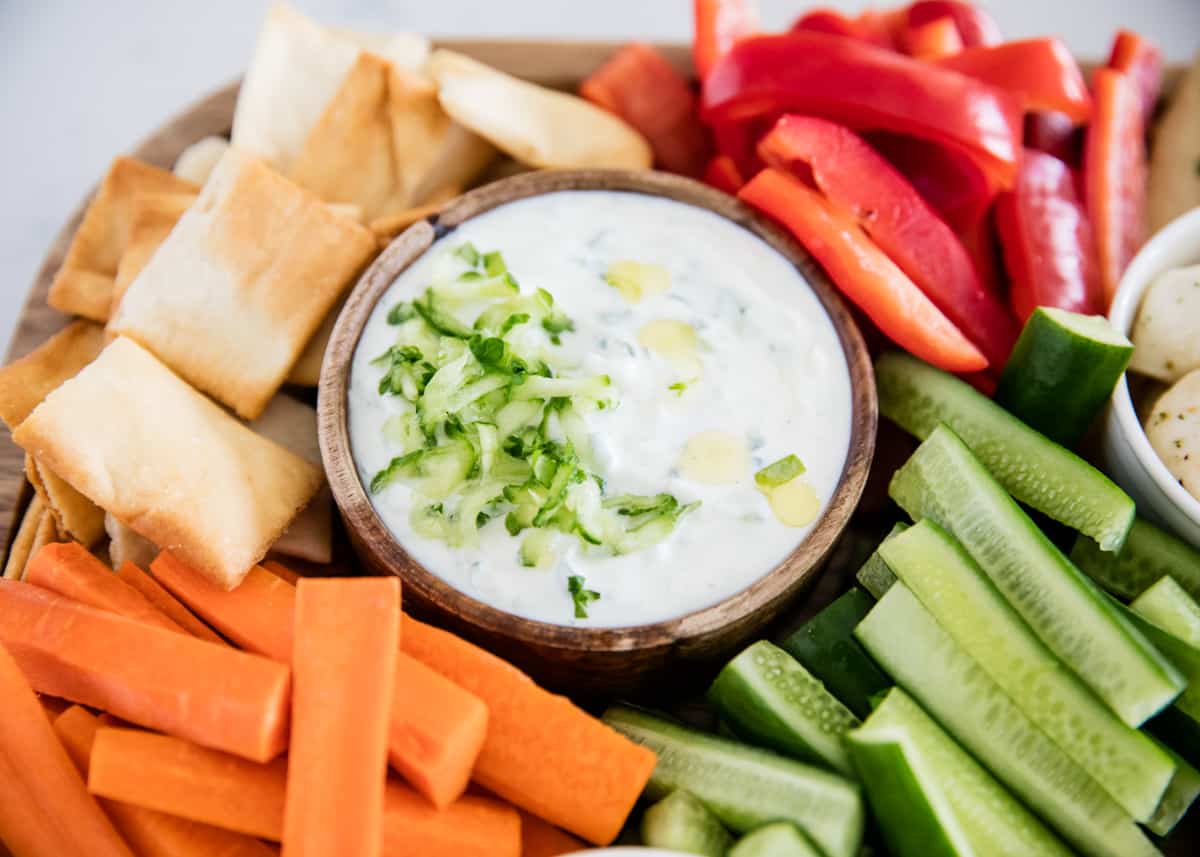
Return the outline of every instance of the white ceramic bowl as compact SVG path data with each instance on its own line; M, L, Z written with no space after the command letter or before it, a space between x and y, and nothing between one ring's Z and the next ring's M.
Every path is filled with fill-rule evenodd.
M1103 446L1103 453L1108 472L1136 501L1139 514L1164 525L1200 549L1200 502L1182 487L1159 458L1146 436L1135 410L1126 379L1123 375L1114 391L1106 417ZM1171 222L1148 241L1127 268L1110 309L1109 318L1116 329L1128 335L1138 310L1144 290L1157 275L1172 268L1200 263L1200 208L1196 208Z

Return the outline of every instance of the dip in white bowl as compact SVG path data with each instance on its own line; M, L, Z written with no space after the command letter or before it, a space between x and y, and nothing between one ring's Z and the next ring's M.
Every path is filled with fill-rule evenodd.
M597 475L603 478L605 495L670 493L682 504L697 503L658 544L621 555L562 533L555 537L550 567L525 567L518 552L523 539L506 530L502 503L477 533L477 544L457 546L415 532L410 516L424 502L403 479L369 495L379 516L413 558L434 574L479 601L523 617L558 624L622 627L670 619L712 605L763 577L801 542L839 482L848 451L851 415L850 376L837 333L814 293L791 263L750 232L708 211L654 196L603 191L563 191L511 202L472 219L445 236L402 274L380 300L363 331L351 367L348 403L351 450L365 486L401 452L383 429L389 418L413 408L403 397L378 393L384 369L371 362L397 342L397 327L387 321L390 308L421 295L430 283L456 274L454 251L468 242L482 252L499 251L524 295L544 288L575 325L556 345L533 341L546 333L533 324L514 329L530 347L545 348L559 376L609 376L616 406L585 415ZM807 472L769 498L755 483L755 471L790 454L800 457ZM640 264L647 293L636 303L605 279ZM586 604L587 619L576 618L568 581L574 576L601 597ZM469 325L475 311L466 308L458 316Z

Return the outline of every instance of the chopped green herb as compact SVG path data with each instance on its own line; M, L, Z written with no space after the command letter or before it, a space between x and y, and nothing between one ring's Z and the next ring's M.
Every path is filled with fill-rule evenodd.
M507 273L508 269L502 255L499 251L493 251L483 255L483 268L487 275L493 277L502 275Z
M479 252L471 242L465 242L454 251L454 255L464 261L473 268L478 266L481 258Z
M757 471L755 475L755 481L761 488L773 488L787 483L806 472L805 466L795 454L790 454Z
M387 323L391 325L398 325L412 318L417 314L411 302L400 302L391 308L387 315Z
M688 382L681 381L670 384L667 389L677 394L675 395L681 396L686 390L688 386Z
M585 588L586 582L584 577L577 575L573 575L568 578L568 589L574 605L574 617L582 619L588 618L587 608L590 603L601 598L600 593Z

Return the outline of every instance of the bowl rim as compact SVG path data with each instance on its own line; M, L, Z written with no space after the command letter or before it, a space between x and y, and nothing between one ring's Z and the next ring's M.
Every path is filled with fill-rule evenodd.
M1159 274L1164 272L1150 262L1163 246L1192 243L1197 247L1197 262L1200 263L1200 206L1175 218L1151 237L1133 258L1123 274L1108 314L1109 321L1122 335L1129 336L1139 310L1144 292ZM1200 527L1200 500L1190 494L1172 475L1149 441L1132 401L1127 372L1121 375L1112 397L1113 411L1123 439L1143 469L1151 478L1158 489L1185 515Z
M318 433L324 467L336 502L348 528L383 556L383 564L403 579L405 587L470 626L532 646L576 652L616 652L673 646L708 635L786 600L808 582L843 532L863 493L874 454L878 416L873 364L855 320L821 269L790 236L734 198L688 178L651 171L590 169L532 172L510 177L470 191L427 219L419 221L397 236L359 279L340 312L326 352L318 389ZM373 310L399 274L424 253L434 242L468 219L510 202L565 190L598 190L638 193L667 198L709 210L754 233L791 262L811 288L834 326L850 376L851 420L846 459L836 486L816 524L786 557L750 584L716 603L673 618L638 625L596 628L555 624L519 616L479 600L453 586L416 562L379 518L360 480L350 449L347 394L354 351Z

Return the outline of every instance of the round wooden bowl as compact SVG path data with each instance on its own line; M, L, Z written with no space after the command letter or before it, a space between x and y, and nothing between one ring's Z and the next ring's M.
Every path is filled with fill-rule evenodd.
M626 693L645 688L680 668L726 656L751 639L812 581L849 520L864 488L874 450L877 410L872 364L857 326L821 270L794 240L733 198L685 178L653 172L588 170L527 173L468 192L435 217L417 223L396 238L361 278L340 315L327 350L318 393L319 435L324 464L336 501L360 560L374 573L401 576L406 609L461 634L519 666L548 687L578 695ZM665 621L623 628L585 628L556 625L515 616L466 595L415 562L378 517L361 482L351 453L347 419L347 393L353 354L368 318L396 277L426 251L434 240L474 216L514 200L561 190L617 190L660 196L707 209L752 231L790 260L812 287L836 328L851 375L852 419L849 449L841 478L825 510L806 538L774 569L743 590L710 607Z

